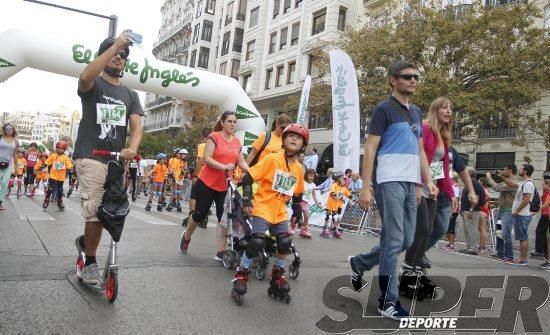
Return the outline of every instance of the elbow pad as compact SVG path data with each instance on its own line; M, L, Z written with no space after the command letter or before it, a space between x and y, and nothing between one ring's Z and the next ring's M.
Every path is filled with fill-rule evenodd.
M242 177L241 185L242 183L243 187L245 186L252 186L252 185L254 181L253 179L248 172Z
M243 189L243 193L242 197L243 201L243 206L248 207L252 206L253 191L252 188L253 180L249 173L246 173L242 180Z

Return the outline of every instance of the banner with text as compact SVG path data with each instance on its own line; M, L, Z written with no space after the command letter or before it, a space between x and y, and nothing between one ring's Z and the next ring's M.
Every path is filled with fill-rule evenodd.
M311 88L311 76L307 75L305 79L302 91L301 96L298 113L297 123L303 125L304 127L308 127L309 119L308 104L310 88Z
M360 148L360 115L358 89L356 73L352 62L349 56L343 50L331 50L329 53L330 59L332 94L333 124L333 153L334 171L345 171L348 167L355 172L359 172Z

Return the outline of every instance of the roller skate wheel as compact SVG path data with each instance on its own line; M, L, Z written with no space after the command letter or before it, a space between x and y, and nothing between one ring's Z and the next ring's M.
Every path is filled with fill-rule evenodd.
M291 264L289 267L289 274L290 278L295 279L299 276L299 268L295 267L294 264Z
M260 280L261 281L265 279L266 273L266 268L265 270L262 266L258 266L255 270L255 275L256 279Z
M225 268L227 269L231 269L233 266L235 259L234 260L234 255L231 251L227 250L225 251L224 252L222 258L222 262Z
M233 299L238 306L242 306L244 299L243 295L238 293L233 290L232 289L231 295Z
M289 304L291 301L291 296L287 294L285 295L280 299L283 301L287 304Z
M240 263L240 256L236 251L232 251L232 252L234 256L234 260L232 266L232 268L236 268Z

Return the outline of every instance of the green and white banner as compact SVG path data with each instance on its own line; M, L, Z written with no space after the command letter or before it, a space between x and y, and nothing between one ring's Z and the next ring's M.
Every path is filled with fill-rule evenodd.
M349 168L355 172L359 172L360 148L360 115L358 89L357 76L351 59L343 50L333 50L329 51L331 73L332 95L333 125L333 159L335 171L344 171Z
M131 47L131 53L125 67L122 83L131 89L158 94L183 100L219 106L222 112L228 110L236 111L240 115L237 127L237 134L244 143L245 130L257 136L265 130L264 121L246 93L234 78L173 63L161 61L137 48ZM0 83L27 67L77 78L85 67L96 58L98 48L101 41L93 39L89 36L81 36L74 40L61 36L49 36L39 31L26 30L14 28L0 33ZM100 123L113 123L121 111L106 111Z
M297 123L302 125L307 128L308 127L309 119L308 104L310 88L311 88L311 76L307 75L304 82L301 95L300 102L297 119Z

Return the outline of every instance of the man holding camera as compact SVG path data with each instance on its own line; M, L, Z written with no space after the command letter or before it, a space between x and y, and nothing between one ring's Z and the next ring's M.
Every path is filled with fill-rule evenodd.
M495 191L500 193L498 205L497 223L500 219L501 224L502 238L497 238L496 249L497 253L489 256L507 262L513 260L513 244L511 235L513 222L512 219L512 206L518 188L516 176L517 170L516 166L513 164L507 164L502 171L496 171L496 174L502 181L498 183L493 179L491 173L487 172L486 175L487 180Z

